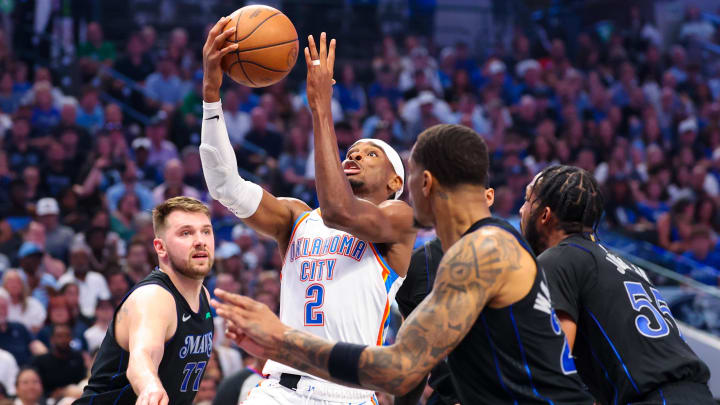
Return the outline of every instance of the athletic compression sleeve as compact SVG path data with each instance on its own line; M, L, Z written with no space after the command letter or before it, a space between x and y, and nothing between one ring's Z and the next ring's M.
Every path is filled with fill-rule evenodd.
M262 188L256 184L245 180L239 175L234 151L227 132L220 101L209 103L203 102L203 118L201 130L201 143L199 150L204 175L210 196L217 200L237 216L241 218L248 218L255 213L261 201L263 193Z

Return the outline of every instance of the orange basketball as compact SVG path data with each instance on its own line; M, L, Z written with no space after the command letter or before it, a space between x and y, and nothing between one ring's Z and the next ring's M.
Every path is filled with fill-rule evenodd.
M263 87L271 85L286 77L296 62L298 54L298 37L294 26L287 16L275 8L262 5L250 5L237 10L229 16L229 20L222 31L236 26L236 32L227 39L228 44L233 43L238 43L238 49L224 56L221 63L223 71L234 80L243 85L251 87Z

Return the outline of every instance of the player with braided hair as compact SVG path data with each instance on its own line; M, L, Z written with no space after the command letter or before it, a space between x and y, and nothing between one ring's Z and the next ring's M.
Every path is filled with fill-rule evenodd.
M596 231L603 214L603 196L597 181L585 170L570 166L554 166L545 169L527 186L525 203L520 211L522 231L535 252L548 280L553 307L573 353L578 372L598 402L605 404L630 403L655 404L715 404L706 383L709 377L709 370L684 341L678 326L661 294L652 284L643 270L613 253L597 241Z

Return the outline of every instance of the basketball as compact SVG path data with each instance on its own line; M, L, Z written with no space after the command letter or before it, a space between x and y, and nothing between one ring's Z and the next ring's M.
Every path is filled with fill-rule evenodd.
M232 13L223 31L235 27L236 31L226 42L238 43L238 49L224 56L221 63L223 71L234 80L243 85L251 87L264 87L274 84L286 77L296 62L298 54L298 37L295 28L290 19L277 9L262 5L250 5L239 9Z

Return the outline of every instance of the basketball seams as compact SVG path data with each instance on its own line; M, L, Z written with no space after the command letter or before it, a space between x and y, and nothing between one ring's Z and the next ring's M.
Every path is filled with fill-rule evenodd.
M256 86L256 84L250 77L246 72L242 62L239 58L239 53L238 56L238 62L243 73L253 86Z
M282 13L278 12L269 16L268 17L253 28L253 30L240 39L237 38L237 27L236 30L235 39L234 43L238 43L248 38L261 26L270 19L278 15L282 15ZM236 28L239 23L240 16L239 15L236 21Z
M237 62L241 63L246 63L254 65L269 71L279 73L285 73L291 71L289 70L279 70L271 68L256 62L247 60L242 60L242 59Z
M238 49L232 52L239 53L258 50L263 49L269 48L282 45L288 44L293 42L297 42L299 40L296 38L294 39L280 42L262 46L258 47L243 49Z

